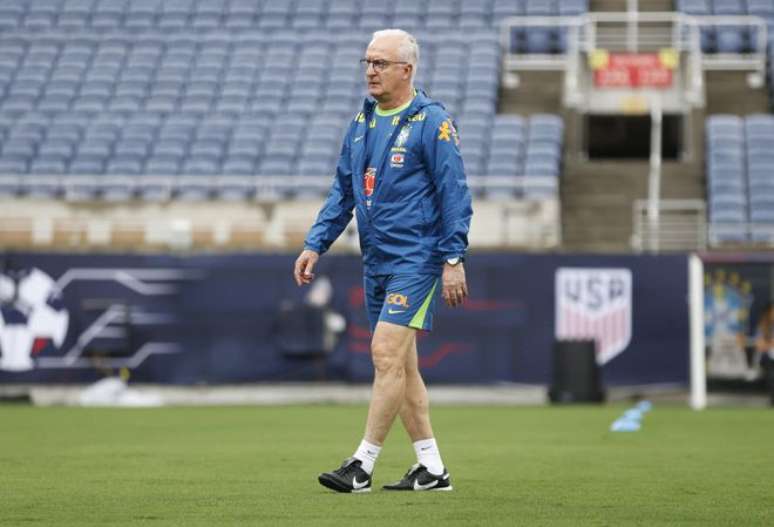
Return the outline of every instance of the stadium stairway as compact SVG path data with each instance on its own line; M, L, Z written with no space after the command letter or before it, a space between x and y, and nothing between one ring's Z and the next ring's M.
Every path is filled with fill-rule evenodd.
M633 233L633 204L635 200L647 198L649 165L647 161L593 161L579 159L572 155L565 155L561 195L562 211L563 251L626 252L631 250L631 237ZM769 103L766 91L762 89L751 89L747 83L747 72L716 72L710 71L705 74L707 107L703 110L694 110L692 117L693 126L691 141L692 155L690 159L674 161L665 160L662 165L661 199L705 199L704 152L704 123L706 115L721 113L744 115L767 111ZM578 152L579 138L574 135L576 117L566 112L564 116L566 125L565 152ZM620 11L626 9L626 3L619 0L591 0L591 11ZM674 7L670 0L640 0L639 11L671 11ZM544 85L539 96L532 95L524 104L541 104L539 98L548 98L550 88ZM524 77L521 83L527 85L531 80ZM527 90L519 91L521 98Z
M563 251L626 252L631 250L631 238L633 230L632 208L634 201L647 198L649 167L647 161L592 161L578 159L573 153L578 151L580 138L575 136L577 115L564 110L565 131L565 154L561 189ZM514 89L501 87L498 113L515 113L526 116L538 112L553 112L562 107L563 74L559 72L520 71L518 86ZM688 162L665 162L662 166L662 197L672 199L704 198L704 189L702 173L703 159L703 112L693 121L699 124L694 131L693 143L696 155ZM625 11L628 3L620 0L591 0L591 11ZM672 11L672 0L641 0L639 6L641 11Z
M767 113L769 109L769 97L765 87L760 89L751 89L747 83L747 72L729 71L707 71L705 76L707 107L707 115L720 113L744 116L753 113Z
M630 250L629 242L632 232L632 202L647 196L648 163L638 162L614 162L579 160L571 153L577 151L580 139L576 136L574 123L577 118L573 113L565 110L561 113L565 123L565 153L561 189L562 249L569 251L584 251L617 252ZM498 113L514 113L526 116L538 112L553 112L562 107L563 72L524 71L519 73L519 85L512 90L501 86ZM696 195L701 196L704 189L697 184Z
M626 11L628 2L625 0L591 0L590 5L590 11L603 12L613 12ZM638 5L639 11L658 12L669 12L674 10L674 0L639 0Z
M647 161L600 161L578 160L572 155L565 155L561 196L562 208L563 250L571 251L622 252L631 250L631 236L633 232L632 206L635 200L647 198L649 165ZM693 154L690 159L674 161L665 160L662 165L661 194L662 199L704 199L706 195L704 167L705 152L704 137L704 123L707 115L723 113L743 116L754 113L767 113L768 97L765 89L752 89L746 84L746 72L707 72L705 77L707 105L705 111L695 110L692 115L694 126L691 139ZM566 152L576 152L579 138L573 136L572 116L564 115L567 125Z
M617 252L630 250L629 241L632 231L632 203L647 196L648 163L625 161L582 161L570 159L575 156L566 156L565 163L564 179L561 192L562 214L563 249L569 251Z
M591 0L589 5L590 11L603 12L612 12L625 11L627 7L627 2L618 0Z
M568 251L627 252L631 250L631 237L633 233L633 204L637 199L647 199L649 166L647 161L597 160L579 160L570 155L565 157L565 166L561 196L562 208L563 249ZM704 112L694 112L694 122L700 124L694 128L691 140L695 150L690 159L674 161L665 160L662 164L661 195L662 199L703 199L705 190L702 173L703 161L703 132ZM572 152L575 146L571 137L567 152Z

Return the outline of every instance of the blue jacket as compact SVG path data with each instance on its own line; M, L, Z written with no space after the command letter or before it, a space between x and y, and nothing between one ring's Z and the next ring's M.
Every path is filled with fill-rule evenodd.
M333 185L321 210L305 241L305 247L323 255L351 220L353 207L356 212L365 273L369 275L410 274L440 274L445 259L464 255L468 245L467 235L472 214L471 198L466 182L457 133L452 121L441 104L432 100L420 91L402 116L391 137L382 159L371 163L377 170L376 184L373 190L371 208L367 207L363 176L366 169L365 146L368 140L369 125L377 103L366 99L362 110L352 122L344 139Z

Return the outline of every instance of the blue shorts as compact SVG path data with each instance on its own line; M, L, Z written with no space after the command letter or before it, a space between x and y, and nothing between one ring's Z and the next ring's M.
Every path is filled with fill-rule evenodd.
M396 275L365 276L364 283L365 303L371 331L373 332L378 321L384 321L399 325L430 331L432 327L439 287L440 276L431 274L402 274Z

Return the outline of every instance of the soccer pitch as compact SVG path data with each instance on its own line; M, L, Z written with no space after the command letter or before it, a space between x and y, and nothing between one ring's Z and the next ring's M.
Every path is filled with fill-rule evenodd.
M607 428L627 407L613 405L597 407L434 407L434 427L455 488L451 493L390 493L379 490L382 484L400 477L414 461L413 451L400 425L394 427L376 468L373 493L354 495L332 493L317 484L317 473L333 468L350 455L361 438L366 406L217 407L145 409L88 409L0 406L0 525L360 525L484 525L773 525L774 517L774 412L769 409L712 409L697 413L681 406L656 407L645 417L643 429L635 433L610 433Z

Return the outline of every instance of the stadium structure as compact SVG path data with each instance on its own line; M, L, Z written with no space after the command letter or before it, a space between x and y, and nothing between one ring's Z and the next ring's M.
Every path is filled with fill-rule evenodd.
M398 525L772 525L772 419L774 388L774 0L0 0L0 525L76 525ZM293 264L330 188L346 128L360 110L366 93L360 61L375 30L401 28L416 35L421 49L415 86L442 103L454 120L474 209L464 267L470 294L460 308L439 305L432 332L417 332L418 362L432 402L433 425L455 492L390 493L378 489L414 461L409 443L397 421L383 446L370 495L340 496L318 486L316 475L349 453L360 435L374 373L355 220L316 266L314 283L301 289L292 280Z
M772 20L769 2L640 2L635 19L625 13L626 3L569 1L378 2L302 0L296 2L75 0L4 2L0 10L2 60L0 73L2 241L6 248L104 249L109 248L296 248L327 189L343 129L364 96L357 60L374 29L396 26L415 32L423 49L416 84L441 101L458 122L469 180L478 202L472 247L614 251L772 245L772 187L764 167L773 125L768 115L767 22ZM617 79L623 58L606 52L660 53L656 65L637 79Z
M732 304L731 322L718 320L738 375L760 377L751 341L772 285L765 280L774 239L773 119L771 108L770 24L774 23L774 2L767 0L594 1L566 0L377 1L373 0L1 0L0 5L0 237L8 286L3 300L32 328L19 303L25 268L44 268L69 308L70 331L25 330L23 347L7 336L5 348L35 353L16 362L50 369L94 365L85 354L97 338L118 338L130 361L114 359L108 342L106 364L139 367L150 356L175 354L170 339L125 343L135 327L159 325L181 313L165 305L165 314L130 315L161 290L208 281L195 259L265 254L266 274L285 272L269 255L296 252L330 185L343 133L365 96L358 61L374 30L396 26L416 34L422 50L415 84L443 103L456 121L475 213L470 234L471 249L492 271L521 261L528 275L548 261L555 274L544 278L545 293L528 302L544 304L541 344L505 337L495 347L544 350L552 339L594 337L598 355L613 359L642 337L636 318L655 306L636 307L637 298L677 291L692 295L691 313L682 313L675 340L685 362L666 382L689 381L688 350L692 345L697 360L715 334L708 309ZM587 320L559 309L584 300L570 294L574 283L625 290L634 301L615 336L604 324L616 313L615 301ZM439 374L439 381L547 381L548 358L522 378L519 358L510 357L506 371L481 367L477 375ZM205 382L234 382L295 378L288 368L235 375L230 370ZM345 270L358 250L355 223L332 248ZM488 285L475 309L513 309L513 319L525 324L516 302L493 298L496 286ZM672 258L679 260L679 287L640 281L639 276L678 277L668 268L650 269ZM121 286L126 292L64 291L101 279ZM261 287L266 306L279 306L292 295L278 287ZM622 268L631 274L560 273L561 268ZM342 341L356 351L363 336L350 325ZM634 362L612 377L623 383L637 381ZM687 272L689 255L697 252L709 266L704 279L700 265ZM463 349L438 345L433 365ZM350 380L367 379L367 368L346 370ZM751 261L757 265L754 278L738 270ZM699 362L692 372L701 379L707 366ZM8 315L3 331L22 322ZM195 376L171 377L172 382L193 382ZM356 290L348 306L357 306Z

